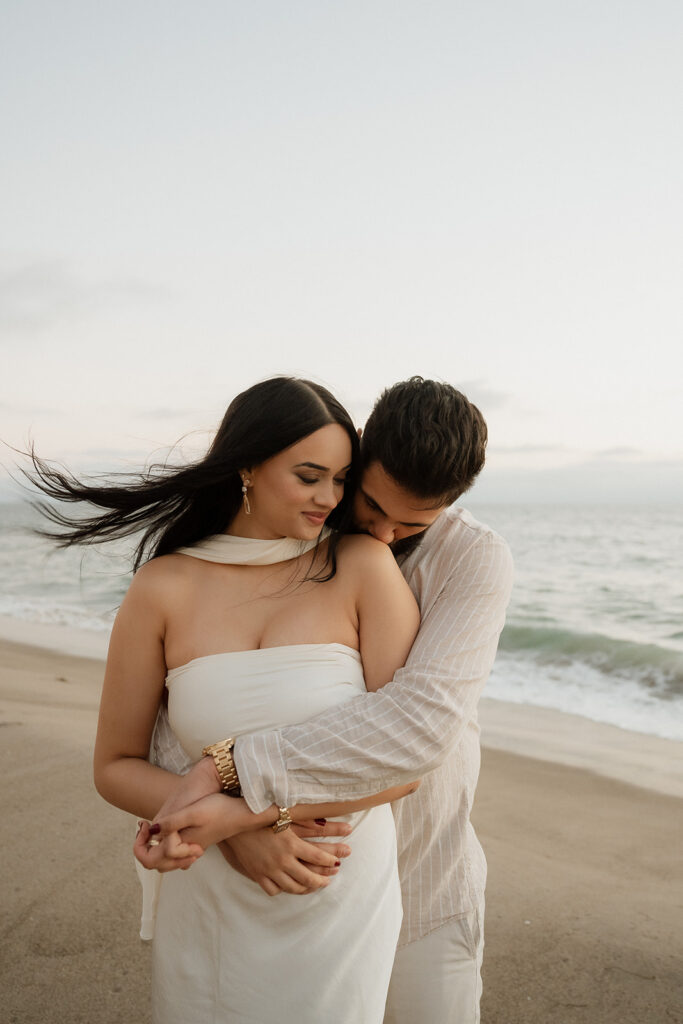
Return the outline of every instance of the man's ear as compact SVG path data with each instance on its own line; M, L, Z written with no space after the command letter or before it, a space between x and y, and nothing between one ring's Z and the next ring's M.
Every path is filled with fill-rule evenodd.
M357 434L359 439L362 438L363 430L363 428L362 427L358 427L357 430Z

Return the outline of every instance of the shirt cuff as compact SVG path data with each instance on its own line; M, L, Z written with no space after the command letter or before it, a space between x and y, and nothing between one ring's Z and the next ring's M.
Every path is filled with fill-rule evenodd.
M280 745L279 735L276 730L239 737L235 741L233 756L237 770L242 793L250 810L255 813L261 813L274 804L281 808L290 806L286 768Z

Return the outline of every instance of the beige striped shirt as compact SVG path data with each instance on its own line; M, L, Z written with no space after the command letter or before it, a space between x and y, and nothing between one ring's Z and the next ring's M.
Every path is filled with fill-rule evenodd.
M378 692L362 694L299 725L236 739L235 758L244 795L251 809L258 813L274 803L279 806L354 799L421 778L420 790L394 804L404 911L400 945L413 941L451 919L469 912L482 900L486 877L486 860L469 819L480 766L477 704L493 663L512 585L512 560L505 541L462 509L451 508L440 516L401 568L421 607L421 626L406 665Z

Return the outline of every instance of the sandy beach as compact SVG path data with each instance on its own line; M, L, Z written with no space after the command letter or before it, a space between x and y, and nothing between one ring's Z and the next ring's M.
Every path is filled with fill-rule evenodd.
M489 861L482 1021L486 1024L666 1024L683 1021L682 929L683 745L626 732L554 712L484 700L482 710L484 748L475 822ZM131 858L132 818L103 803L92 787L90 764L103 662L4 641L0 641L0 707L4 847L2 948L3 1020L10 1024L47 1022L101 1024L148 1024L149 947L138 939L139 893Z

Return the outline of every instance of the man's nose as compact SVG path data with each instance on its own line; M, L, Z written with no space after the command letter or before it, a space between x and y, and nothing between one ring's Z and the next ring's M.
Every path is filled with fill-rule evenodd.
M370 528L371 534L377 539L388 545L394 541L395 530L389 523L380 521L381 522L373 522Z

